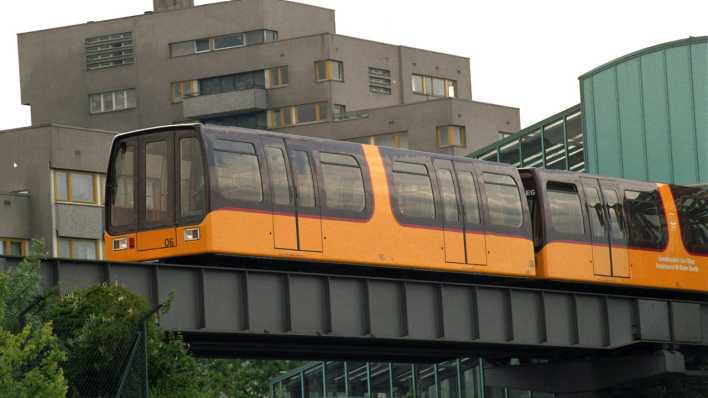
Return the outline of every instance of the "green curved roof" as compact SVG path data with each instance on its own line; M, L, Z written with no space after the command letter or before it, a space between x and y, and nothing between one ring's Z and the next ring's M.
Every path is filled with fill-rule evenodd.
M627 54L601 65L579 76L579 79L583 79L591 75L597 74L602 71L643 55L670 48L702 43L708 43L708 36L703 36L693 37L694 36L688 38L676 40L655 45Z

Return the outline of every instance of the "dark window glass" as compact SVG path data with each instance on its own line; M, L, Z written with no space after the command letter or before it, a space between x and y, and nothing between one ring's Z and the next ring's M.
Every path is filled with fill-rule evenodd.
M348 362L347 365L348 365L349 397L368 397L369 381L366 363L358 362Z
M624 219L624 213L616 191L611 189L603 189L603 193L608 211L609 217L610 235L612 243L626 243Z
M413 382L413 365L409 364L400 364L394 363L392 366L393 373L392 378L393 398L408 398L413 396L414 387Z
M170 200L169 183L170 179L169 174L169 161L168 146L166 141L158 141L145 144L145 219L147 223L158 224L164 224L169 222L169 210Z
M658 191L639 192L637 191L626 190L624 200L625 212L627 219L628 235L629 245L634 246L653 248L659 249L664 247L667 241L666 221Z
M321 153L320 158L323 176L326 204L328 208L348 211L359 212L363 211L365 207L365 192L361 170L357 162L353 156L327 153Z
M584 229L581 205L578 193L577 188L574 184L570 184L555 182L547 182L547 195L550 212L551 224L556 232L567 234L584 234Z
M458 389L459 385L458 380L457 361L453 360L439 364L437 367L438 375L438 398L456 398L460 397L460 393Z
M197 217L202 215L204 210L204 194L205 188L201 146L195 137L180 139L180 213L181 217Z
M369 363L370 369L371 397L384 398L389 398L390 390L390 380L389 363Z
M17 257L22 256L22 242L12 241L10 242L9 243L9 255L11 256L15 256Z
M417 396L429 398L437 397L436 379L435 368L433 365L415 365L416 373L416 379L417 383L416 390Z
M346 374L344 368L344 362L326 362L326 390L329 397L342 397L346 396Z
M320 397L324 396L323 372L322 365L321 365L311 369L307 370L304 375L304 397Z
M258 31L253 31L245 33L246 39L246 44L249 45L259 44L264 42L264 31L262 30L256 30Z
M222 140L220 139L216 141L216 148L219 150L223 150L231 152L238 152L251 154L256 155L255 147L250 143L239 141Z
M115 227L122 227L133 225L137 222L135 207L135 145L128 143L120 143L113 159L113 169L111 172L113 180L111 183L111 225Z
M459 224L459 219L457 197L452 175L449 169L438 169L437 172L443 206L443 211L445 223L447 225L455 225Z
M317 120L316 109L317 104L304 104L306 105L301 105L297 107L297 117L298 123L304 123L313 122Z
M599 193L597 189L593 187L584 187L585 195L590 227L593 237L602 239L606 239L604 226L605 218L603 206L599 196Z
M228 199L251 202L261 202L263 198L261 175L257 156L253 154L229 152L218 150L214 152L215 158L215 176L217 188L219 192L224 198Z
M220 49L241 46L243 45L243 35L241 34L234 35L218 37L214 39L214 49Z
M271 184L274 204L279 205L291 205L290 194L290 189L284 155L282 149L273 147L266 147L265 150L270 172Z
M292 164L296 188L296 194L297 204L299 208L312 208L316 207L314 184L309 154L303 151L293 151Z
M394 162L393 171L393 185L398 209L401 215L407 217L432 221L435 220L435 207L433 194L430 179L425 165L400 162Z
M521 226L523 221L522 206L517 184L511 176L488 173L484 173L487 207L489 214L489 224L504 227L509 227L516 228Z
M681 226L681 233L686 249L695 253L708 253L708 193L705 189L673 186L672 191L676 203L679 219Z
M462 171L457 173L458 181L460 186L461 196L463 202L464 218L466 224L480 224L479 203L475 180L471 172L467 171Z
M210 39L200 39L195 41L195 46L196 52L202 52L209 51L210 49Z

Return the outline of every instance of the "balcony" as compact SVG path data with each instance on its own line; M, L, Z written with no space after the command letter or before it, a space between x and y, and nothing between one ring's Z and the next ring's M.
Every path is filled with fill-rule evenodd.
M265 88L258 86L253 86L245 89L214 94L190 97L183 100L183 113L185 119L200 119L206 117L210 117L266 110L268 106L267 94Z

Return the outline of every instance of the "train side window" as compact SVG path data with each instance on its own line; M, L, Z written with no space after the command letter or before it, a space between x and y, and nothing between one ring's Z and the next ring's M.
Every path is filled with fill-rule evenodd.
M263 201L263 192L261 174L258 159L253 144L240 142L234 142L230 149L238 150L243 152L235 152L223 150L215 150L214 154L216 174L216 183L218 191L225 199L259 203Z
M273 201L275 205L290 205L291 203L290 185L287 173L284 154L281 148L273 147L266 147L265 152L270 172L270 176L273 195Z
M179 139L180 151L180 214L181 218L199 217L203 215L205 202L204 197L205 188L201 146L197 138L191 137Z
M428 172L427 167L422 164L409 163L397 161L393 163L393 181L394 193L397 206L399 212L402 216L414 219L426 221L435 221L435 206L432 186Z
M585 186L584 190L591 232L594 238L607 239L604 228L605 218L598 190L596 188Z
M491 173L484 173L484 184L486 195L487 208L489 213L489 224L494 226L517 228L521 226L523 222L522 203L520 198L518 186L515 181L511 176Z
M645 247L659 249L664 247L667 241L666 220L663 210L658 192L656 190L640 192L640 191L625 190L624 205L627 219L629 246Z
M320 155L320 161L322 169L326 206L331 209L358 212L362 212L366 207L364 184L361 169L356 159L350 155L327 153L322 152Z
M300 208L315 208L316 206L314 183L311 163L309 154L305 151L295 150L292 154L292 163L296 189L297 206Z
M480 224L479 200L478 197L475 180L472 172L464 171L458 171L457 176L460 187L464 213L465 223L469 225L472 224Z
M705 189L688 187L683 187L671 186L673 194L675 200L681 228L681 233L684 244L687 250L694 253L704 254L708 253L708 193Z
M459 224L459 219L457 197L451 172L447 169L438 169L437 172L439 186L442 200L445 225L455 225Z
M582 209L577 188L575 184L564 183L548 181L546 193L550 210L551 223L555 231L559 233L568 234L580 235L584 234L584 227L582 213Z
M615 190L611 189L603 189L603 195L605 199L607 208L608 208L610 232L611 241L614 243L620 243L625 241L626 237L624 213L617 194Z
M170 165L167 141L161 141L149 142L145 144L145 222L152 224L164 224L170 222L170 217L169 210L171 193L169 192L170 180Z
M119 228L121 227L134 226L137 222L137 214L135 210L135 176L136 146L134 142L122 142L118 146L113 158L113 168L111 172L111 197L110 210L111 226Z

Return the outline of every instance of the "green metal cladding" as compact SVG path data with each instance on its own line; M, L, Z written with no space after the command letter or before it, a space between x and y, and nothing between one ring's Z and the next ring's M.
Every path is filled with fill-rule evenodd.
M585 140L586 169L588 173L651 181L683 184L706 183L708 179L708 37L694 37L651 47L628 55L601 66L581 76L580 82Z

